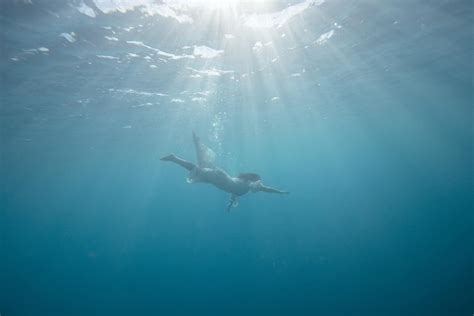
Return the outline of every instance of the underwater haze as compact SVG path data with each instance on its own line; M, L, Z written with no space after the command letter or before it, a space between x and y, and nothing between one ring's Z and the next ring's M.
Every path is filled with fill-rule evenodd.
M473 1L437 0L311 0L261 1L134 0L0 0L1 63L0 148L0 316L43 315L469 315L474 314L473 233ZM188 171L159 159L171 152L196 164L192 131L215 153L215 164L234 176L242 172L257 173L265 184L292 192L288 195L249 193L239 198L239 206L226 211L230 195L208 184L186 182Z

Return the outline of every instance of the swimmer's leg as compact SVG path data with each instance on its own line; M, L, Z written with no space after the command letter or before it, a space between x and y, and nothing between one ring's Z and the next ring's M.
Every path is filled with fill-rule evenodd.
M161 161L169 161L175 163L188 170L189 171L190 171L197 167L192 163L178 157L173 154L170 154L170 155L160 158Z
M193 132L193 137L195 148L198 164L199 167L204 168L214 168L215 153L201 142L199 137Z
M204 149L200 141L200 138L196 135L194 131L193 132L193 138L196 154L198 165L200 167L205 167L206 162L205 158L205 154Z

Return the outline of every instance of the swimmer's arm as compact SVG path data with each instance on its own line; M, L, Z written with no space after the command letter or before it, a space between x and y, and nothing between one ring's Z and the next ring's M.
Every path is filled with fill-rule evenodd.
M270 193L285 194L290 194L288 193L290 192L277 189L267 186L266 186L261 183L256 187L256 191L258 192L258 191Z

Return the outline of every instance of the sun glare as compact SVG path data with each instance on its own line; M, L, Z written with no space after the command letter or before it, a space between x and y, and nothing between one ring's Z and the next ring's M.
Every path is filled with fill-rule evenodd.
M259 5L265 2L265 0L194 0L196 1L191 1L187 3L189 4L204 7L209 8L207 9L219 10L223 9L234 8L239 5L241 4L253 6L251 5Z

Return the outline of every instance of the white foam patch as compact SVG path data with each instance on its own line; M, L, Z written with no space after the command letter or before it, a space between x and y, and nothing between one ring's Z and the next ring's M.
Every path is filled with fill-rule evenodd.
M103 59L118 60L120 59L117 57L106 55L96 55L96 57Z
M198 57L205 58L209 59L212 58L218 57L223 54L224 51L222 50L217 50L207 46L196 46L195 44L193 54Z
M110 36L105 36L105 40L106 39L110 41L118 41L120 40L116 37Z
M191 100L194 102L200 103L201 104L207 101L207 99L203 97L193 97Z
M211 91L207 90L203 91L199 91L194 93L195 95L208 96L211 94Z
M276 96L274 97L273 98L272 96L271 101L278 101L280 98Z
M140 57L140 55L133 53L128 53L127 56L131 58L136 58Z
M145 107L151 106L154 104L150 102L146 102L146 103L139 104L137 105L133 105L132 108L136 108ZM157 104L159 104L158 102Z
M200 75L213 76L220 76L224 74L232 73L235 71L229 70L222 70L215 68L206 69L202 70L199 70L189 67L186 68L194 72L194 73L195 74L189 76L192 77L194 76L196 78L200 77Z
M39 49L37 48L32 48L30 49L25 49L21 50L26 54L29 55L33 55L39 52Z
M254 45L252 49L253 49L253 51L257 52L261 50L263 46L263 44L259 41L257 41Z
M155 92L138 91L133 89L114 89L112 88L108 90L111 92L117 92L121 93L138 95L145 96L157 96L164 97L168 96L167 94Z
M146 48L153 51L158 55L165 56L163 57L168 57L169 59L176 60L186 58L192 59L196 58L192 55L184 54L178 55L162 51L159 49L147 45L140 41L126 41L126 43Z
M83 14L92 18L95 18L96 16L96 14L94 10L83 2L82 0L81 3L76 8L79 12Z
M124 13L130 10L134 10L134 7L147 5L152 3L154 1L148 0L93 0L96 7L101 11L106 14L111 13L118 11L119 12Z
M76 37L75 39L76 34L73 32L69 33L61 33L60 36L64 38L69 42L72 43L76 41Z
M153 0L93 0L94 3L99 10L106 14L117 12L125 13L139 7L141 11L147 15L152 16L156 14L165 17L173 18L180 23L192 23L193 19L188 15L178 12L178 9L182 9L186 6L180 6L169 1L164 1L164 3L157 3Z
M45 47L39 47L37 50L40 52L46 53L49 52L49 49Z
M146 103L144 103L130 106L133 108L138 108L152 106L153 104L149 102Z
M182 99L178 98L175 98L171 99L171 102L176 103L182 103L186 102Z
M38 52L38 49L34 48L30 49L23 49L23 52L27 54L34 54Z
M292 18L297 15L301 13L312 6L318 6L325 2L322 0L306 0L299 3L288 7L280 11L271 13L243 15L243 25L248 27L263 28L278 27L282 27L286 23Z
M316 41L317 44L322 45L326 43L334 34L335 32L334 30L330 30L330 31L323 34L319 37Z
M193 19L189 16L185 14L181 14L176 12L172 7L166 4L153 4L145 6L141 10L142 12L148 15L152 16L156 14L160 15L164 17L174 18L179 23L189 23L189 24L193 23Z

